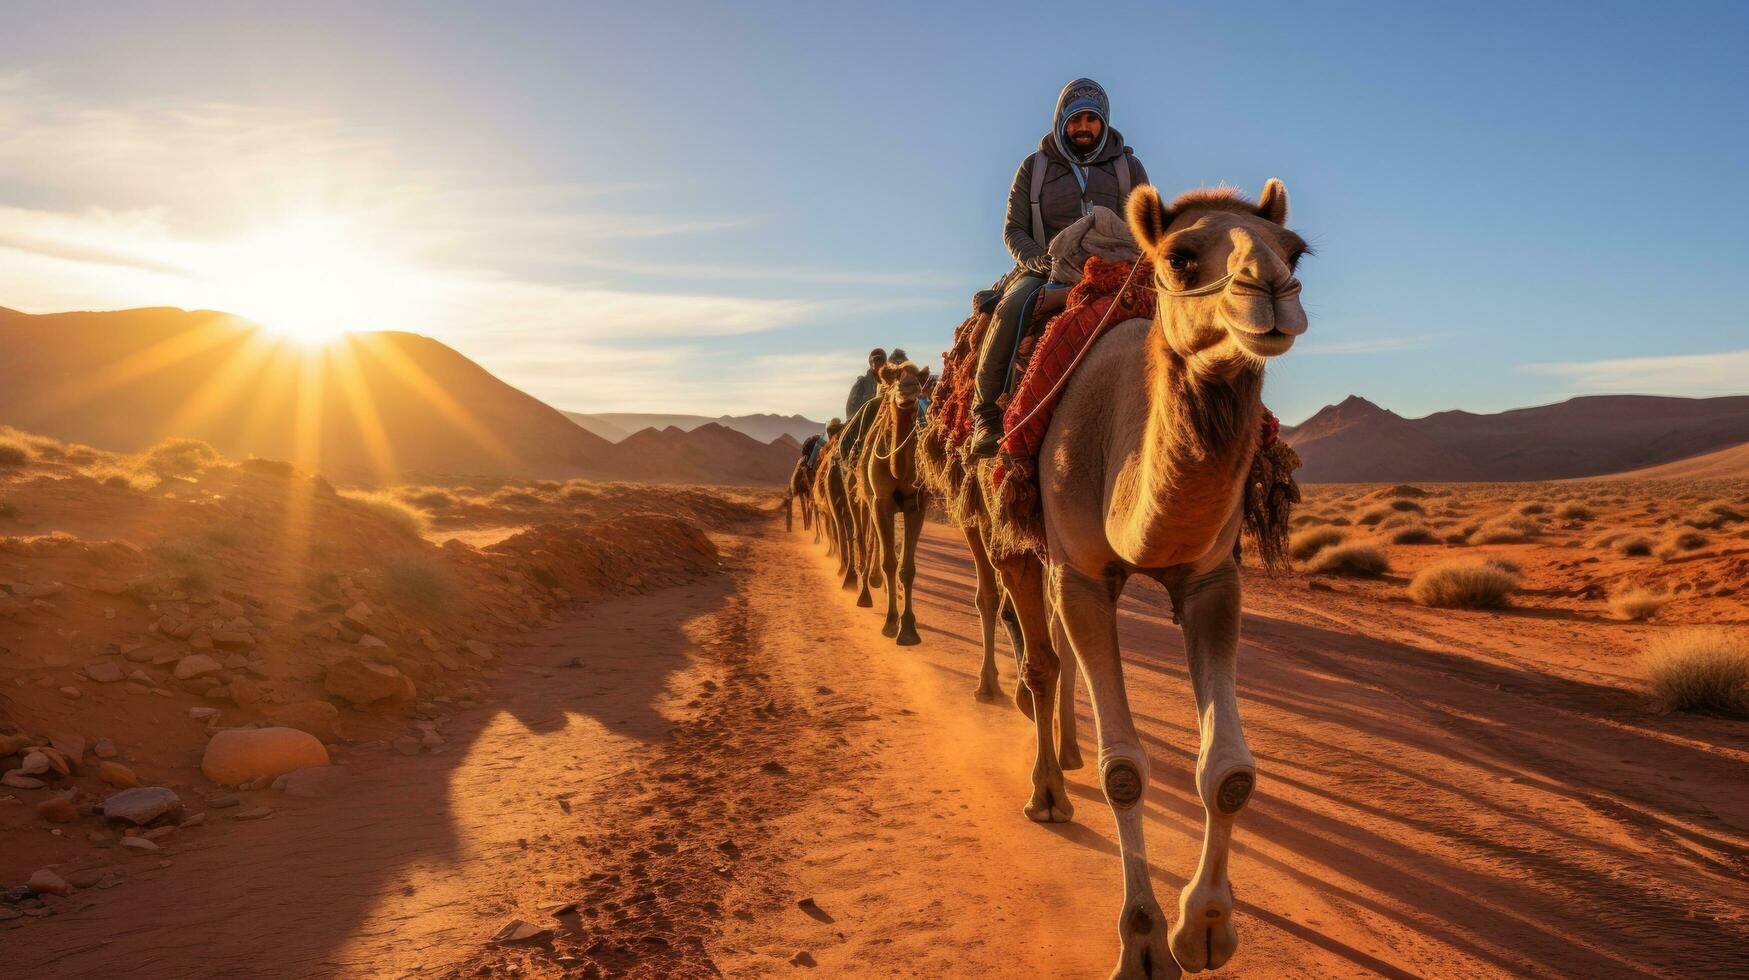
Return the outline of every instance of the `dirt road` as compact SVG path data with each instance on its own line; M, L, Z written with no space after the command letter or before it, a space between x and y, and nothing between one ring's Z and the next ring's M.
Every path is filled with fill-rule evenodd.
M1111 818L1086 769L1070 774L1076 822L1047 829L1025 821L1032 728L1011 706L972 700L978 658L969 566L952 531L928 527L918 577L921 647L900 649L878 635L879 616L836 589L818 547L774 524L721 539L729 574L681 588L597 605L508 653L494 702L444 719L445 751L412 759L349 750L352 788L332 800L276 800L277 813L217 847L181 834L164 869L140 867L120 888L79 894L58 915L0 933L7 969L21 976L284 976L641 975L1105 976L1114 961L1121 876ZM1262 781L1241 822L1233 860L1241 949L1223 973L1239 976L1740 976L1749 971L1749 739L1736 722L1656 717L1601 664L1592 672L1538 670L1539 650L1576 641L1572 624L1508 613L1434 614L1308 590L1300 580L1248 581L1240 702ZM1194 862L1202 814L1191 789L1195 722L1178 636L1153 585L1133 584L1122 613L1132 703L1154 761L1147 833L1158 893L1168 907ZM557 929L551 945L491 947L484 940L512 916ZM1083 699L1083 751L1096 750ZM572 901L578 910L552 917L542 907ZM1003 685L1011 691L1015 672L1003 648Z

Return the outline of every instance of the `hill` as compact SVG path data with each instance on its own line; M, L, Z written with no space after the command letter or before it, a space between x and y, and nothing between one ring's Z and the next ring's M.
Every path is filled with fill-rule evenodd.
M150 308L107 312L75 312L35 315L0 309L0 361L6 376L0 391L0 421L34 432L120 451L139 451L171 435L200 438L229 455L286 459L325 473L386 480L413 473L590 475L609 444L437 340L404 332L355 333L321 349L304 348L227 313Z
M824 425L799 415L782 416L771 414L756 414L737 416L724 415L714 418L695 415L639 413L582 413L565 411L564 415L580 426L610 442L619 442L636 432L646 429L664 430L671 427L686 431L692 431L706 424L713 423L738 431L761 443L769 443L780 436L789 435L799 443L809 436L822 432Z
M1749 395L1699 399L1632 395L1584 396L1558 403L1491 414L1449 411L1409 420L1353 394L1339 404L1327 406L1298 426L1283 428L1283 436L1301 455L1305 464L1298 476L1306 482L1496 481L1567 479L1621 473L1685 459L1749 441Z
M1749 479L1749 441L1728 448L1655 466L1609 475L1608 479L1686 480L1691 479Z
M599 462L600 473L607 478L648 482L759 484L786 484L800 449L786 434L766 444L723 424L706 422L688 431L677 426L643 429L610 446Z

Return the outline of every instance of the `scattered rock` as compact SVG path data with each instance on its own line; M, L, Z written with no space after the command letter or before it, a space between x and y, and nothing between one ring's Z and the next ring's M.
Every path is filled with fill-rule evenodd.
M33 894L51 894L64 897L73 893L74 887L59 875L47 868L37 870L32 874L25 885Z
M481 659L486 660L490 660L494 657L491 648L486 644L481 641L472 639L465 642L464 646L468 652Z
M327 693L341 697L359 707L385 702L410 702L417 696L414 682L394 667L362 660L348 659L331 666L324 677L324 689Z
M209 655L197 653L181 658L173 669L173 675L178 679L186 680L213 674L219 672L223 667Z
M213 718L219 713L217 708L201 706L189 708L189 718L197 720L205 720Z
M211 636L212 643L222 649L235 650L253 648L256 642L253 636L245 630L222 630L213 632Z
M35 740L29 736L20 734L0 735L0 757L18 754L21 750L30 746Z
M241 800L236 794L215 794L205 799L205 805L215 809L221 809L239 806Z
M104 761L99 764L98 771L98 778L104 783L117 788L130 788L139 786L138 777L131 769L124 765L111 761Z
M109 661L98 661L86 665L83 669L84 676L96 682L103 683L116 683L122 681L125 675L120 665Z
M280 777L283 782L275 782L287 795L306 798L323 798L335 795L347 786L350 780L350 772L345 766L324 766L300 769L289 772Z
M407 756L414 756L420 754L421 742L411 736L403 736L393 740L392 745L395 751Z
M161 816L174 812L182 806L181 801L174 791L161 787L138 787L123 790L107 798L101 806L104 816L114 819L121 819L137 825L145 825Z
M788 961L793 965L811 968L817 966L817 961L806 951L800 951Z
M365 633L368 628L368 622L373 610L367 603L361 601L346 610L342 617L342 622L349 628L359 633Z
M82 692L76 687L70 685L59 688L59 692L68 699L77 700L82 696Z
M21 789L40 789L45 785L43 781L32 777L20 774L15 770L6 773L4 776L0 776L0 785Z
M62 754L70 763L77 764L83 757L87 743L83 737L75 734L56 733L50 735L50 745Z
M272 727L259 729L234 729L218 732L208 742L201 763L202 773L219 785L234 785L250 779L269 779L295 770L329 765L329 757L322 741L309 733L289 727Z
M39 748L26 753L23 757L21 765L13 771L22 775L34 775L46 773L52 768L48 755Z
M276 724L306 732L326 742L336 741L340 735L340 720L338 708L325 701L309 700L296 702L270 709L267 716Z
M144 853L151 853L161 851L160 845L154 841L141 836L123 837L119 843L121 847Z
M263 701L267 695L266 687L258 681L247 678L236 678L230 682L226 691L232 701L240 706L248 707L256 705Z
M112 740L106 737L99 737L94 743L92 749L94 754L100 759L112 759L117 757L119 753Z
M181 821L178 826L183 829L187 829L204 825L207 815L203 812L194 814Z
M74 822L78 816L77 808L67 796L58 796L40 802L36 807L36 811L41 818L52 823L59 823L64 824Z
M103 867L70 871L64 876L68 882L77 888L84 888L99 887L105 878L110 876L111 872Z
M257 806L239 810L233 815L233 819L241 821L264 819L272 815L273 811L265 806Z
M538 942L551 937L553 930L514 918L507 922L490 938L490 942L502 944Z

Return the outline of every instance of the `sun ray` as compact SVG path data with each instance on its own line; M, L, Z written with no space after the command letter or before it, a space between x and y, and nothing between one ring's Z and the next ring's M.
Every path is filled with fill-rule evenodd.
M269 359L283 356L284 345L256 333L251 335L241 348L192 393L176 411L170 415L161 427L163 437L184 436L197 425L225 414L225 409L233 404L240 392L259 388L252 384L262 372L270 368Z
M363 349L374 357L480 447L500 462L513 465L515 458L508 448L482 424L459 402L401 351L395 348L380 335L361 335L352 339L355 346Z
M183 331L124 357L85 377L70 380L28 408L30 413L39 416L53 415L84 405L111 391L205 352L219 345L236 339L236 334L223 321L237 322L232 318L221 317Z
M399 481L399 471L391 445L376 408L370 387L363 378L356 355L357 338L348 337L335 344L326 352L337 376L340 388L350 409L352 421L356 426L372 465L373 472L379 483L393 483Z

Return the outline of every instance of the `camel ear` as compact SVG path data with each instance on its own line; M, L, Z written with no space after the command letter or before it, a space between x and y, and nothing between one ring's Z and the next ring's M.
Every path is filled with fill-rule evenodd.
M1282 226L1286 225L1288 214L1288 194L1282 181L1276 178L1271 178L1266 182L1255 213L1267 220Z
M932 385L934 380L931 376L931 368L925 367L919 376L919 384L926 390Z
M879 369L878 374L879 379L882 383L889 384L893 382L899 373L893 364L887 362Z
M1148 183L1135 187L1127 203L1127 220L1132 233L1145 252L1153 252L1163 238L1170 223L1170 216L1166 211L1156 188Z

